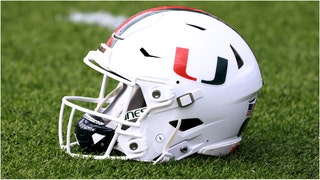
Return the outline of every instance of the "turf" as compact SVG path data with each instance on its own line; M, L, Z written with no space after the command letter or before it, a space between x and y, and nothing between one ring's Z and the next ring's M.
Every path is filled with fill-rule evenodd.
M319 2L194 2L189 1L183 2L153 2L115 2L15 2L1 1L1 178L168 178L309 178L319 179L319 173ZM195 155L181 161L171 161L167 163L155 165L132 161L105 160L101 161L72 158L59 149L58 140L58 118L61 100L64 95L78 95L97 96L101 80L100 75L81 62L88 51L96 48L100 42L105 42L113 31L94 25L72 23L65 18L73 11L87 12L104 11L129 16L148 8L168 4L193 6L212 13L229 23L247 40L259 61L265 84L260 93L255 112L243 136L241 147L232 155L221 157L214 157Z

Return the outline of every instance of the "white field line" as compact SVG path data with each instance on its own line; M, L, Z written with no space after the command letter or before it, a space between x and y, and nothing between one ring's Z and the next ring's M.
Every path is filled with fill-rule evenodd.
M113 30L116 28L123 22L127 19L127 17L122 15L116 16L110 13L106 12L94 12L90 13L76 12L72 12L68 17L69 20L73 22L79 23L96 24L100 26L108 28L112 30Z

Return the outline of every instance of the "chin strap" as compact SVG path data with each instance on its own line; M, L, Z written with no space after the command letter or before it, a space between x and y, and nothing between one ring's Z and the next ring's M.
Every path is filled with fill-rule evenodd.
M172 154L169 153L168 150L178 131L181 125L181 121L183 120L179 119L176 127L172 133L168 140L164 146L162 150L162 153L160 157L155 161L154 162L153 164L155 164L159 162L162 162L169 161L169 159L173 157Z

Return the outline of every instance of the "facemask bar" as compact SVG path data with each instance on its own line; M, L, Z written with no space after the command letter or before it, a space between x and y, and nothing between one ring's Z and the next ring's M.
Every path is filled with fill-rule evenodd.
M78 157L98 159L104 159L108 158L113 159L132 159L139 158L142 154L138 154L135 156L109 156L120 134L139 138L143 137L139 134L133 134L121 129L123 125L134 127L140 127L140 123L150 111L158 108L167 106L173 103L173 99L160 103L154 105L146 108L145 110L137 120L136 122L132 122L123 120L125 115L127 111L127 107L129 106L130 99L129 97L124 106L124 108L119 118L117 118L107 115L94 111L88 109L77 105L69 101L79 101L95 103L100 107L105 98L102 101L101 98L91 98L76 96L67 96L63 98L60 112L59 123L59 137L60 147L66 150L67 153L73 157ZM72 124L74 116L76 110L96 116L111 120L112 121L117 123L118 125L115 131L115 133L104 155L82 155L71 152L71 147L78 145L80 145L76 142L71 142L70 138L72 134L71 133L71 129L74 128ZM62 130L64 109L66 105L72 108L69 118L67 128L66 140L66 144L64 144ZM129 86L131 95L134 92L132 87ZM101 89L103 90L106 88L102 87ZM106 78L103 79L106 81ZM105 84L105 82L102 83Z
M77 101L93 103L97 104L96 110L111 96L114 92L109 93L106 98L101 98L104 93L106 84L107 78L105 74L103 81L100 94L98 98L92 98L77 96L66 96L62 99L62 103L60 112L59 123L59 142L61 148L66 150L69 155L74 156L81 156L71 152L71 147L79 144L76 142L70 142L71 132L72 127L73 129L72 123L74 116L76 110L99 117L109 120L118 124L117 129L121 128L122 124L128 126L135 127L139 127L139 123L135 122L126 121L122 120L127 112L128 105L130 101L130 98L128 98L123 106L124 107L121 114L118 118L95 111L93 111L75 104L70 101ZM72 107L67 127L66 142L64 146L63 137L63 117L65 105ZM108 156L110 153L119 133L117 130L104 156ZM123 130L122 134L128 135L136 137L141 137L136 134L130 134L124 131ZM129 96L132 96L133 91L133 87L128 86ZM87 155L81 155L87 157L91 157L93 156Z
M156 159L153 164L155 164L159 162L164 162L169 160L172 156L168 151L170 146L176 135L181 125L181 121L183 120L179 119L177 123L177 126L176 127L168 139L162 150L162 153L159 158Z
M146 108L139 118L135 122L125 121L125 116L129 106L130 101L134 93L134 87L136 84L136 80L140 80L147 81L159 84L165 84L166 82L161 80L157 80L150 78L137 78L130 80L121 77L96 65L96 64L91 62L94 61L99 64L96 60L96 53L102 53L97 51L90 51L84 59L85 63L92 68L104 74L102 84L98 98L94 98L78 96L66 96L62 99L62 103L60 111L59 120L59 139L60 147L66 150L67 153L73 157L78 157L100 159L136 159L142 156L144 154L140 154L128 156L110 156L111 151L112 151L117 140L120 135L133 136L131 137L141 138L141 134L137 134L127 132L126 130L122 130L122 125L140 128L140 121L142 121L149 112L155 109L167 106L173 103L174 99L172 98L163 102L155 104ZM78 145L78 142L71 142L71 129L73 128L72 123L74 116L76 110L112 121L117 125L115 131L115 133L104 155L82 155L71 152L71 147ZM98 112L100 110L104 103L111 103L112 99L116 96L118 92L117 88L105 97L104 97L106 89L107 84L107 80L109 77L113 79L117 80L127 86L129 93L129 97L125 102L120 117L115 117ZM65 106L71 107L71 111L67 125L66 144L64 144L63 135L63 117ZM97 105L94 111L80 106L70 101L79 101L93 103L97 104Z

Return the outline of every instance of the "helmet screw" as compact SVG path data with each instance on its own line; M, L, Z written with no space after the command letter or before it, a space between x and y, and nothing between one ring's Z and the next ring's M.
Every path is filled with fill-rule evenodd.
M158 90L156 90L152 92L152 97L156 99L160 98L161 94L162 93Z
M162 134L158 134L155 139L157 139L155 140L159 143L163 143L165 139L165 136Z
M138 144L134 142L135 143L131 143L129 146L130 149L134 151L134 150L138 149Z
M186 146L184 146L180 148L180 150L183 154L184 153L188 152L188 147Z

